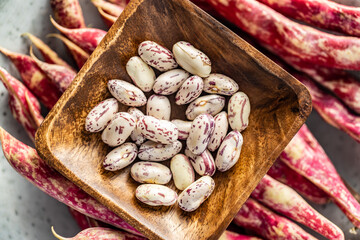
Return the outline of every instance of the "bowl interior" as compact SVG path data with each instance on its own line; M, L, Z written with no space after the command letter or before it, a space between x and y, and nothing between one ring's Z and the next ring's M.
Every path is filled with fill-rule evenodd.
M304 122L311 111L311 101L307 90L291 76L225 27L189 2L181 0L133 0L125 10L77 76L73 83L47 117L37 134L36 146L40 154L49 164L127 221L151 239L217 239L228 225L236 213L279 154ZM188 41L208 55L212 62L212 72L222 73L231 77L238 82L240 89L249 96L252 110L248 128L243 132L244 142L239 162L230 170L224 173L216 172L214 176L216 187L210 198L195 212L187 213L180 210L177 205L170 207L149 207L137 201L134 195L135 190L138 185L129 175L130 167L114 173L106 171L102 168L102 162L105 156L111 149L101 142L100 133L92 134L84 131L84 123L88 112L103 99L110 97L106 84L109 79L120 79L131 81L124 68L129 58L137 54L137 47L143 40L153 40L171 49L173 44L181 40ZM176 118L185 119L185 106L172 105L172 119ZM120 111L126 111L128 107L122 106ZM168 186L175 189L171 182ZM172 104L174 98L170 96Z

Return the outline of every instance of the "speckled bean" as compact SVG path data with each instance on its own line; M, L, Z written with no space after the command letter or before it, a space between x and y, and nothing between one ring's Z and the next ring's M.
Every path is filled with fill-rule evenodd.
M220 146L219 150L218 150L215 162L217 169L222 172L229 170L230 168L234 166L239 159L243 143L243 139L242 134L238 131L234 130L236 131L231 131L225 138Z
M190 77L190 73L189 73L182 69L175 69L164 73L157 77L157 79L156 79L153 87L153 91L158 94L165 95L169 95L175 93L181 86L186 79Z
M197 75L201 77L208 77L211 71L211 62L207 55L206 55L201 51L197 49L191 44L187 42L183 41L180 41L173 45L173 52L176 60L181 67L187 71L195 75Z
M241 92L237 92L237 93L233 95L230 99L228 103L228 118L230 126L233 130L243 131L248 126L250 111L250 102L248 97L245 93Z
M182 140L186 140L187 139L191 128L192 122L193 121L186 121L178 119L174 119L174 120L170 121L177 126L178 130L178 139Z
M145 105L147 100L146 97L142 91L137 87L130 83L123 80L120 80L115 79L108 81L108 88L111 94L121 103L128 106L132 106L136 107Z
M116 171L121 169L124 168L130 164L136 159L138 151L137 146L133 143L125 143L120 146L114 149L110 152L107 155L104 160L103 165L104 169L108 170L109 171Z
M111 120L119 109L119 105L117 100L115 98L111 98L103 101L96 105L89 113L86 118L85 123L85 130L91 132L97 132L102 131Z
M180 190L183 190L195 181L195 175L191 163L188 158L188 157L183 154L177 154L171 159L170 164L170 168L172 173L175 186Z
M146 114L155 118L163 120L170 120L171 112L171 107L169 99L165 96L157 95L153 94L155 95L151 95L148 99L146 110Z
M125 142L128 137L129 137L131 133L135 128L136 124L136 120L133 116L126 112L120 112L115 114L115 115L110 122L106 127L103 132L101 137L104 143L108 144L108 145L113 147L118 146Z
M139 186L138 186L135 193L136 198L140 201L148 205L153 206L168 206L172 205L176 202L177 198L178 197L176 192L166 186L154 184L143 184Z
M205 151L206 148L213 133L215 125L214 119L211 115L207 114L201 114L195 118L192 124L189 135L186 141L187 145L187 146L191 152L197 155L198 155Z
M207 176L203 176L189 186L179 195L178 200L178 204L181 209L185 211L190 212L195 210L210 196L213 191L215 187L215 183L213 179L211 177Z
M222 74L212 73L208 77L204 79L204 91L208 93L210 93L224 95L230 96L236 93L239 89L239 87L237 83L232 79Z
M130 136L131 140L135 142L135 144L139 146L140 145L144 142L145 142L146 138L136 126L134 130L132 132ZM127 112L133 116L136 120L137 123L141 117L142 118L144 115L142 111L134 107L130 107Z
M175 97L175 103L178 105L182 105L187 104L199 97L203 89L203 79L198 76L192 76L187 79L184 82L181 86Z
M129 60L126 65L126 70L128 74L137 87L138 87L144 92L149 92L151 91L155 81L156 77L153 69L147 64L139 57L138 56L134 56L129 59Z
M215 95L207 95L200 97L193 101L187 108L185 113L187 118L191 120L195 119L198 115L206 113L211 115L213 116L220 112L224 107L225 105L225 99L223 96Z
M199 175L204 176L213 176L216 170L216 166L212 155L208 150L206 150L202 153L200 155L196 155L191 152L187 147L185 150L185 154L189 159L194 169Z
M139 109L134 107L131 107L126 111L130 114L138 121L140 118L144 116L144 113L140 110Z
M147 162L137 162L131 167L131 171L130 172L133 179L138 182L143 183L164 184L166 184L171 180L172 176L170 169L164 165L160 164L161 163Z
M165 120L160 120L156 118L149 116L143 116L137 123L137 127L140 131L146 138L155 142L157 142L165 144L169 144L175 141L177 141L178 137L178 130L176 126L177 125L175 125L169 121Z
M180 141L176 141L170 144L164 144L158 143L151 141L147 141L141 145L139 151L138 155L139 159L149 161L163 161L171 158L178 153L179 153L182 147L182 143Z
M179 66L178 65L172 52L168 49L155 42L151 41L144 41L139 45L138 49L138 53L141 58L149 65L155 68L160 71L167 71L175 68Z
M219 148L219 147L226 135L228 130L228 122L227 113L225 111L218 113L214 118L215 124L215 128L213 133L211 137L208 145L208 149L213 152L214 151Z

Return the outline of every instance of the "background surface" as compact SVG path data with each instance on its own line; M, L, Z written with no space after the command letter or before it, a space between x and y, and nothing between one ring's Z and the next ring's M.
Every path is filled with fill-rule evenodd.
M57 232L65 237L72 237L80 230L68 211L66 206L42 192L28 182L13 170L4 157L0 149L0 239L29 239L44 240L55 239L50 232L50 227L54 226ZM50 23L48 15L52 14L48 0L0 0L0 46L19 53L28 53L29 41L20 35L25 32L29 32L41 38L53 48L63 58L73 64L60 41L52 38L46 38L47 34L57 31ZM308 126L332 160L339 173L356 190L360 193L360 146L346 134L330 126L323 121L316 112L313 112L307 122ZM8 107L8 95L4 87L0 83L0 126L9 132L15 137L29 145L33 146L23 129L13 118ZM341 211L333 203L322 206L313 206L319 211L336 224L344 231L346 238L351 240L360 239L360 233L354 235L349 233L349 229L353 227ZM89 0L80 0L85 17L86 24L91 27L106 29L97 12ZM13 65L1 54L0 59L0 65L6 69L15 76L20 77ZM337 1L360 6L360 2L355 0Z

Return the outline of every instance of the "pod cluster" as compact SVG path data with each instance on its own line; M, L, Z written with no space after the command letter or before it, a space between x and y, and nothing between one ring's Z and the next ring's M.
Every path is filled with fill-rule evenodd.
M113 97L102 101L91 110L85 119L85 129L90 132L102 132L101 137L103 142L114 148L104 159L103 168L109 171L118 171L132 164L136 159L140 160L131 166L130 174L133 179L141 184L135 191L136 198L143 203L153 206L169 206L178 203L180 209L190 212L196 210L211 194L215 187L215 181L211 178L217 170L223 172L234 166L240 157L243 140L241 132L248 126L250 111L250 104L248 96L239 90L238 84L230 77L217 73L211 73L211 62L208 56L188 42L180 41L173 45L172 51L153 41L144 41L139 45L138 52L139 56L130 57L126 65L126 70L134 84L118 79L112 79L108 81L108 89ZM175 104L180 105L188 104L185 114L187 120L171 119L171 104L167 96L175 94ZM119 103L130 107L126 112L119 112ZM177 191L165 186L173 179ZM155 93L147 98L143 92L151 92ZM145 113L136 107L146 106ZM153 68L162 73L157 77ZM170 163L165 166L163 162L170 159ZM223 110L227 101L227 111ZM202 176L196 180L196 174ZM178 196L178 190L182 191ZM184 154L180 153L184 149Z

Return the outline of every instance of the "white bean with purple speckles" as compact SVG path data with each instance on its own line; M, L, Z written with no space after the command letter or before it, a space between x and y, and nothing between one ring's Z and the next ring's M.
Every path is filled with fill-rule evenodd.
M138 49L138 53L141 58L149 65L155 68L160 71L167 71L175 68L179 66L178 65L172 52L168 49L155 42L151 41L144 41L139 45Z
M177 93L175 97L175 103L178 105L182 105L187 104L199 97L203 89L203 79L198 76L192 76L187 79L184 82L181 86Z
M178 119L174 119L174 120L170 121L177 126L178 130L178 139L182 140L186 140L187 139L191 128L192 122L193 121L186 121Z
M190 73L189 73L182 69L175 69L164 73L157 77L154 84L153 89L154 92L158 94L165 95L169 95L175 93L181 86L186 79L190 77Z
M108 81L107 85L110 92L119 102L127 106L132 106L136 107L145 105L147 100L146 97L142 91L137 87L130 83L123 80L120 80L115 79Z
M199 175L204 176L213 176L216 170L216 166L212 155L207 149L202 153L200 155L196 155L191 152L187 147L185 150L185 154L189 159L194 169Z
M213 152L214 151L219 148L219 147L226 135L228 130L228 122L227 113L225 111L218 113L214 118L215 123L215 127L214 132L211 137L208 145L208 149Z
M230 96L236 93L239 89L239 87L237 83L232 79L222 74L212 73L208 77L204 79L204 91L208 93L210 93L224 95Z
M135 193L136 198L140 201L148 205L153 206L168 206L172 205L176 202L177 198L178 197L176 192L166 186L154 184L143 184L139 186L138 186Z
M125 143L120 146L114 149L110 152L107 155L104 160L103 165L104 169L108 170L109 171L116 171L124 168L130 164L136 159L138 151L137 146L133 143Z
M178 130L176 126L177 125L175 125L169 121L165 120L160 120L151 116L143 116L137 123L137 127L140 131L146 138L155 142L157 142L165 144L169 144L178 140Z
M96 105L89 113L86 118L85 123L85 130L91 132L98 132L103 130L111 120L118 111L119 109L119 105L118 101L114 98L110 98L103 101Z
M137 120L144 116L144 113L142 111L135 107L131 107L126 111L134 117L137 119L135 120Z
M179 195L178 200L178 204L181 209L185 211L190 212L196 210L212 193L215 187L215 183L213 179L211 177L207 176L203 176L189 186Z
M138 182L143 183L162 184L166 184L171 180L172 176L170 169L164 165L160 164L161 163L147 162L137 162L131 167L131 171L130 172L133 179Z
M129 60L126 65L126 70L128 74L132 80L135 84L137 86L143 91L145 92L149 92L151 91L155 81L156 77L153 69L144 62L141 58L137 56L132 56Z
M156 95L154 94L149 97L148 100L146 108L146 114L153 117L163 120L170 120L171 112L171 105L169 100L166 96Z
M189 161L188 157L183 154L177 154L171 159L170 164L170 168L172 173L175 186L180 190L183 190L195 181L195 174L190 161Z
M138 154L139 159L149 161L163 161L171 158L175 155L180 152L182 147L182 143L180 141L176 141L172 143L168 144L164 144L158 143L151 141L147 141L141 145Z
M187 71L195 75L197 75L201 77L208 77L211 71L211 62L207 55L206 55L201 51L197 49L191 44L187 42L183 41L180 41L173 45L173 52L176 60L181 67Z
M133 116L126 112L120 112L115 114L115 115L110 122L106 127L102 133L101 137L104 143L108 144L108 145L113 147L118 146L125 142L128 137L129 137L131 133L135 128L136 124L136 120Z
M232 129L235 130L242 131L247 128L249 122L250 108L250 102L248 97L245 93L241 92L237 92L237 93L233 95L230 99L228 103L228 117L229 123Z
M235 165L237 161L238 161L240 156L243 143L243 139L242 134L238 131L234 130L236 131L231 131L225 138L219 148L215 161L216 167L217 167L219 171L223 172L228 170Z
M187 146L191 152L197 155L198 155L205 151L206 148L213 133L215 125L214 120L214 119L211 115L207 114L201 114L195 118L192 124L189 135L186 141L187 145Z
M207 113L213 116L220 112L224 107L225 105L225 99L223 96L215 95L207 95L200 97L193 101L187 108L185 113L187 118L191 120L195 119L198 115L202 114Z
M130 138L134 141L136 145L140 145L147 140L146 139L146 138L136 126L134 130L132 132L130 136ZM142 111L134 107L130 107L127 112L133 116L136 120L137 123L141 117L142 118L144 115Z

